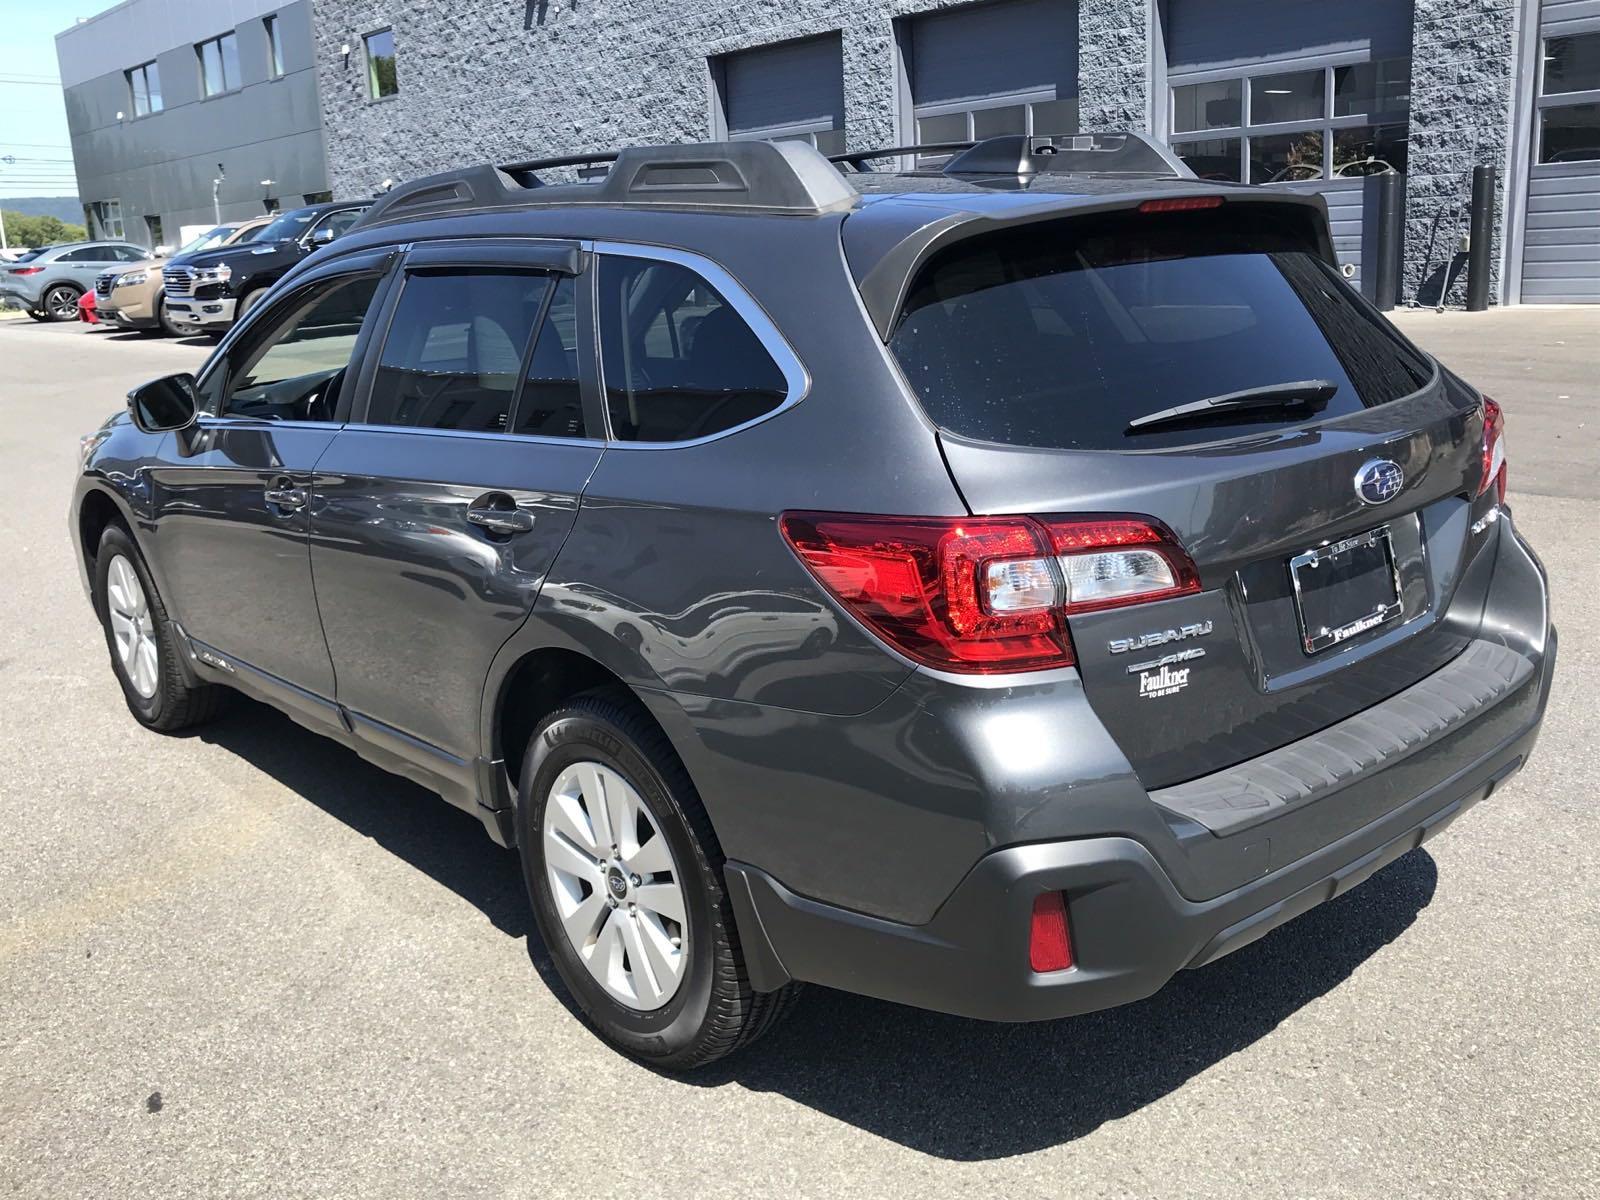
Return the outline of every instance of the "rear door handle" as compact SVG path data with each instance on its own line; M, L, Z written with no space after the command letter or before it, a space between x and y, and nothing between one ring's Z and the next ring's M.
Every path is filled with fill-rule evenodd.
M535 522L533 514L517 508L513 499L504 493L488 493L477 500L466 510L466 517L469 522L493 533L507 535L532 531Z

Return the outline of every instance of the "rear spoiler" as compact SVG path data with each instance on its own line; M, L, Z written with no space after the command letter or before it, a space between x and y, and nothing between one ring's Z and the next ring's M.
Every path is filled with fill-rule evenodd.
M1035 203L1017 204L1012 211L986 207L981 211L960 207L962 196L952 196L948 207L925 203L900 205L880 204L853 215L843 225L844 253L872 325L886 342L907 292L924 263L936 253L960 241L988 233L1098 214L1135 211L1147 202L1170 202L1193 198L1219 198L1219 206L1271 206L1304 220L1309 247L1332 265L1338 265L1328 225L1326 202L1320 194L1195 182L1192 187L1168 183L1133 187L1102 198L1087 199L1081 194L1032 193Z

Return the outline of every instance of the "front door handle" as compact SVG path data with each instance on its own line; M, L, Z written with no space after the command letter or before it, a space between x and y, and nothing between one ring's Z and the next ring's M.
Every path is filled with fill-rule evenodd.
M292 512L303 508L308 500L305 489L295 486L288 480L279 480L265 490L264 496L266 503L272 507Z
M504 493L489 493L479 498L466 510L466 517L469 522L495 534L508 535L530 531L534 526L534 515L516 507L514 499Z

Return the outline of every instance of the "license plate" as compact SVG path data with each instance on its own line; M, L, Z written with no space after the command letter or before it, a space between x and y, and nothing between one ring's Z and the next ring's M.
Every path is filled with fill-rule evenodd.
M1399 582L1389 530L1386 526L1298 554L1288 562L1304 649L1309 654L1318 653L1400 616Z

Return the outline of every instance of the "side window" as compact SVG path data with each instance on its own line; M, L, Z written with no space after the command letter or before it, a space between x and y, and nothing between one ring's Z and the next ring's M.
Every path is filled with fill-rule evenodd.
M230 373L221 409L225 415L287 420L331 420L340 382L351 358L361 327L381 279L376 275L362 275L317 288L271 329L264 340L254 342Z
M331 214L316 226L316 231L329 230L334 238L341 236L354 224L364 210L346 210Z
M536 340L522 392L517 404L514 432L549 437L587 437L578 376L577 287L574 277L563 276L558 281Z
M134 262L143 261L151 253L136 247L119 247L112 256L126 262Z
M71 264L101 261L102 251L94 248L84 248L63 253L57 257L56 262Z
M386 338L365 420L368 424L480 431L504 430L521 371L523 355L551 281L546 274L483 269L417 272L407 277Z
M747 422L780 406L787 394L787 380L762 343L735 308L697 273L679 264L607 255L602 261L599 278L602 363L612 435L619 440L670 442L700 438Z

